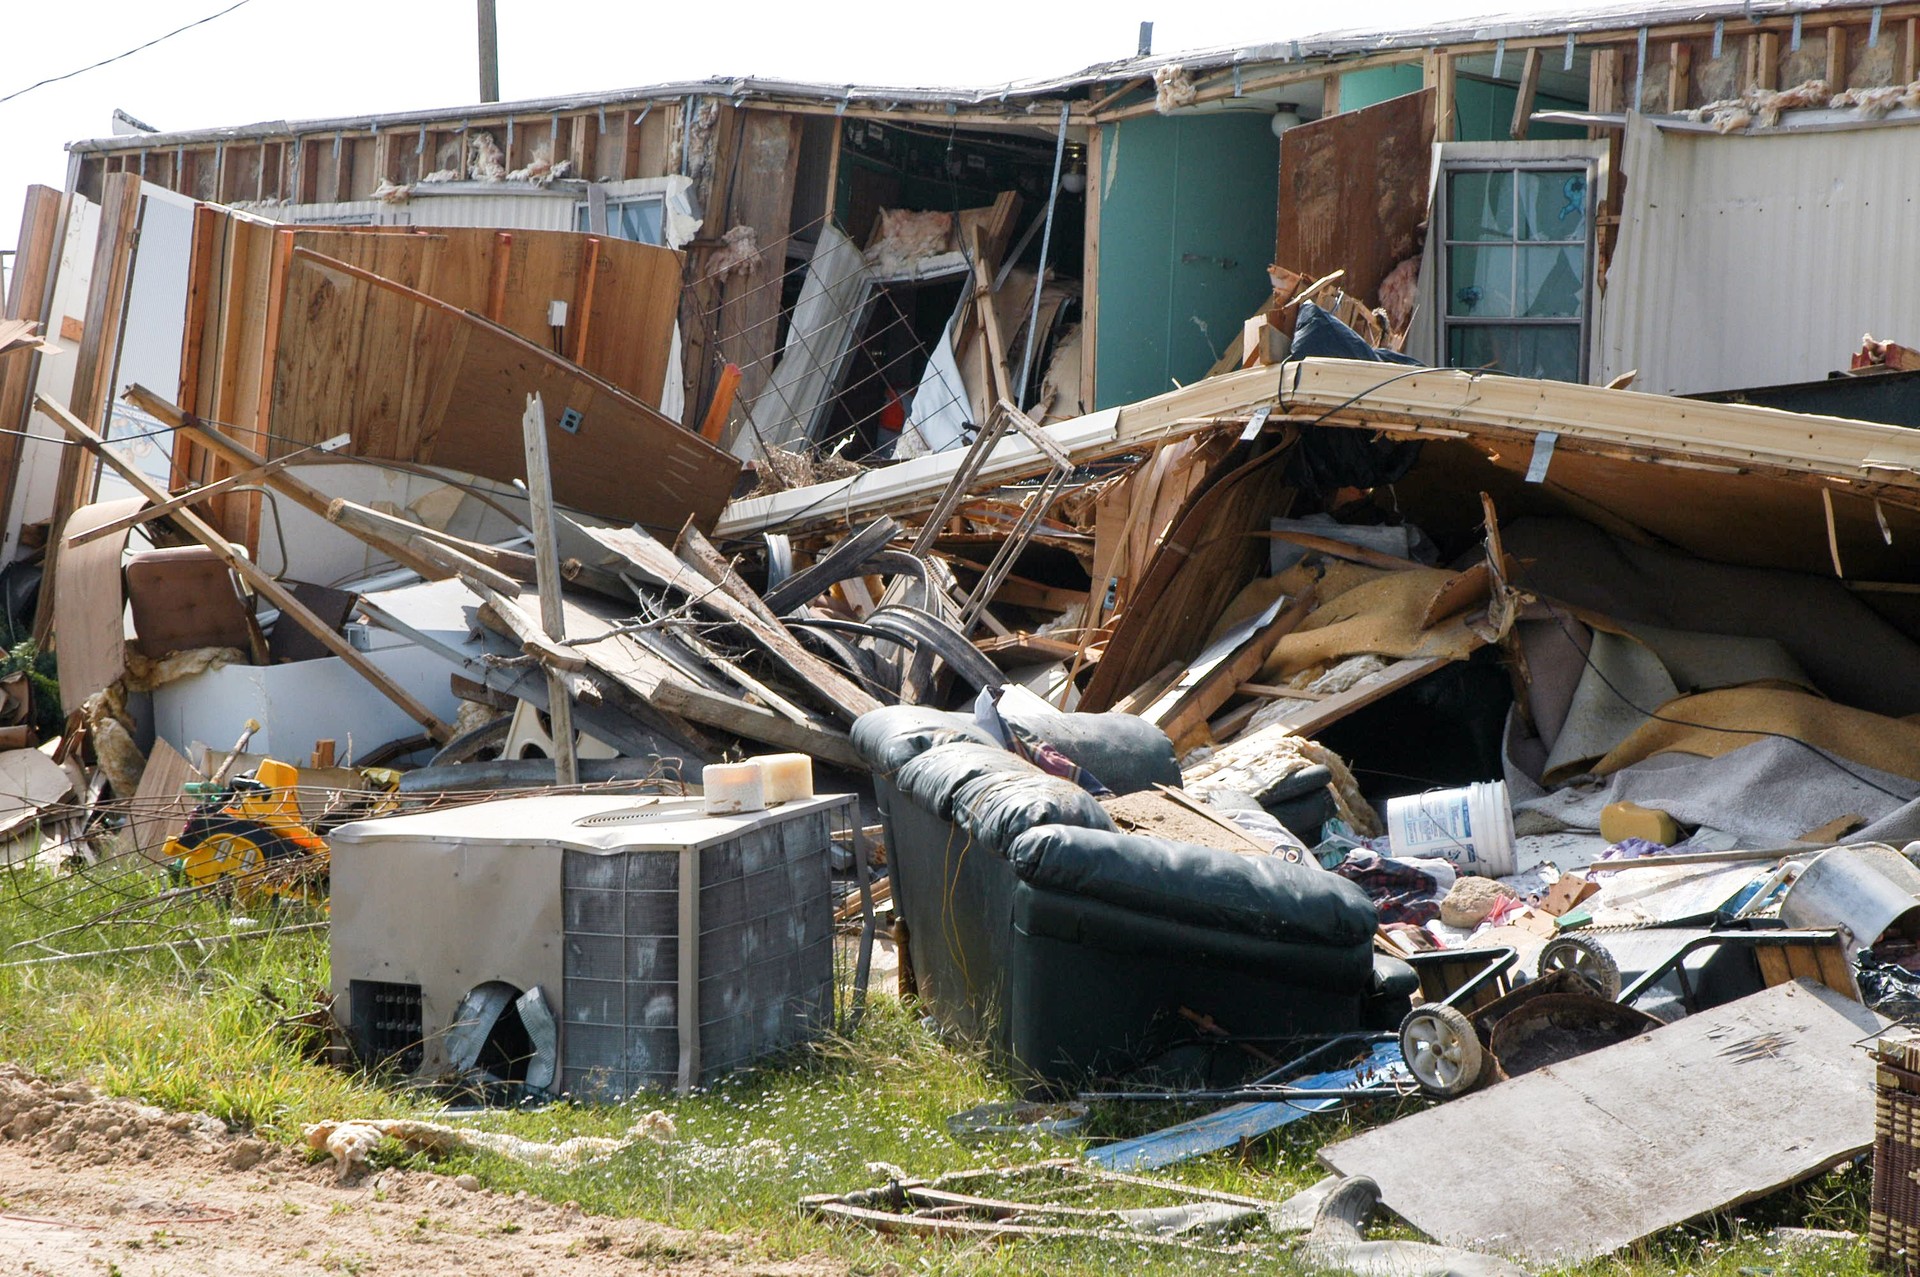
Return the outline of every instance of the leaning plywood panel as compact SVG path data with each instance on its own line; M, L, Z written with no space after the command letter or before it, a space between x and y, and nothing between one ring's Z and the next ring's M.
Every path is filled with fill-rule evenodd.
M42 320L62 217L63 196L51 187L31 186L27 192L15 258L9 275L5 314L8 319ZM10 508L16 484L30 393L40 362L37 352L25 352L0 362L0 432L0 481L0 509Z
M523 475L525 462L519 423L527 394L540 393L555 417L551 461L556 499L573 509L675 531L690 514L702 528L711 527L730 494L739 466L727 455L586 370L475 314L306 249L296 249L288 268L272 382L272 426L279 448L313 443L350 429L356 455L441 465L508 482Z
M1374 305L1379 285L1393 267L1418 252L1422 225L1426 222L1436 90L1428 89L1354 111L1348 111L1290 129L1281 137L1279 210L1275 264L1317 277L1339 270L1347 271L1341 286L1360 301Z
M1857 1044L1881 1031L1887 1021L1830 989L1797 980L1701 1013L1628 1041L1543 1069L1328 1146L1320 1158L1343 1175L1370 1175L1380 1184L1384 1206L1443 1243L1500 1251L1544 1266L1595 1259L1661 1229L1744 1202L1818 1173L1866 1150L1874 1141L1873 1071ZM1533 1115L1535 1129L1516 1128L1515 1114Z

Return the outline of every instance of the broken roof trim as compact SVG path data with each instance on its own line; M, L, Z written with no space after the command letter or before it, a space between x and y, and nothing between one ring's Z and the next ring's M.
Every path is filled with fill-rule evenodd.
M1508 14L1388 32L1337 31L1295 39L1127 58L1094 64L1068 75L982 87L900 87L816 82L757 77L720 77L549 97L421 110L101 137L70 142L66 150L79 155L102 155L156 148L279 139L318 133L377 133L388 129L502 120L509 117L705 97L883 115L905 111L988 112L1014 120L1045 114L1048 128L1057 123L1049 108L1065 96L1148 77L1156 68L1177 65L1196 73L1267 66L1294 68L1438 48L1615 35L1626 41L1643 28L1689 26L1738 20L1756 28L1772 20L1882 10L1886 20L1920 14L1920 4L1874 4L1861 0L1709 0L1627 8L1577 9L1539 16Z

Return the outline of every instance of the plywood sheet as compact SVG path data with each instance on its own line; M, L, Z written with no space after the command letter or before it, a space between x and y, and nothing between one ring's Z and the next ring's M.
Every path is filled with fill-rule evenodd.
M1810 981L1774 987L1628 1041L1454 1100L1324 1148L1320 1159L1342 1174L1373 1176L1389 1209L1443 1243L1506 1253L1541 1265L1579 1263L1710 1211L1736 1205L1818 1173L1866 1150L1874 1139L1873 1073L1857 1044L1888 1024L1868 1009Z
M1280 189L1275 264L1316 277L1344 268L1343 288L1370 306L1376 303L1379 284L1396 264L1415 254L1420 244L1420 225L1427 220L1431 153L1435 129L1435 90L1427 89L1355 111L1341 113L1287 130L1280 143Z
M279 443L311 443L350 430L357 455L442 465L506 482L523 476L525 465L521 421L527 394L539 393L556 420L548 439L556 500L588 513L675 531L690 514L702 528L710 528L731 492L739 467L729 456L603 380L482 317L305 249L296 249L289 266L272 387L272 422ZM566 409L579 414L575 429L558 427Z
M121 677L125 669L124 608L121 561L129 532L122 530L75 547L66 547L56 562L54 621L59 640L59 680L63 713L71 714L89 698ZM67 523L66 534L71 537L130 515L148 504L142 496L81 507Z
M196 802L182 792L182 785L200 775L190 762L164 739L157 737L134 796L128 828L132 851L157 864L167 862L163 852L167 840L178 835L184 828Z

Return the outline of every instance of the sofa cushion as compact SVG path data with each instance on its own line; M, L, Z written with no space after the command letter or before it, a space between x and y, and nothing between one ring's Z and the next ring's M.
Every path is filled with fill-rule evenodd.
M1011 841L1006 851L1016 874L1032 887L1098 900L1143 914L1204 928L1215 928L1280 942L1342 946L1369 946L1378 921L1375 907L1359 887L1314 865L1090 828L1044 825L1029 828Z
M1060 825L1112 832L1114 825L1098 802L1073 782L1047 774L1029 762L994 745L961 741L932 748L907 761L894 776L897 787L915 804L961 827L975 844L1003 853L1012 840L1035 825Z
M958 741L992 744L991 740L974 725L970 716L943 711L920 705L902 705L881 708L864 714L853 724L851 735L853 746L874 773L890 777L912 758L936 746Z

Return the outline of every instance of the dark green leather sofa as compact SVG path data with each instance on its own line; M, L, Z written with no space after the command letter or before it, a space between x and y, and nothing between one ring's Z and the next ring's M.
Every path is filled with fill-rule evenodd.
M1096 1077L1144 1077L1175 1084L1226 1085L1246 1075L1255 1058L1240 1049L1201 1042L1183 1007L1239 1037L1278 1040L1397 1025L1418 982L1408 966L1372 952L1377 911L1358 887L1315 866L1121 833L1087 792L1002 749L962 715L900 705L867 714L853 728L854 743L873 770L885 829L895 906L907 926L909 958L927 1008L941 1024L980 1041L1042 1088L1067 1086ZM1171 745L1157 728L1132 715L1063 715L1022 724L1121 794L1181 780Z

